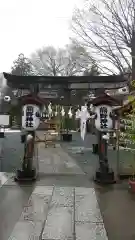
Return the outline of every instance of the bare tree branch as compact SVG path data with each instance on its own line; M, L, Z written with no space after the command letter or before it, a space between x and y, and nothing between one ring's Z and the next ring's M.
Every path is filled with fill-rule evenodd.
M131 52L132 44L132 35L134 24L134 18L135 0L100 0L92 2L92 0L86 0L84 5L84 9L76 9L73 16L72 21L72 28L74 36L77 40L79 44L88 48L91 54L91 55L99 64L100 69L103 64L107 71L107 72L122 73L128 68L131 72L131 68L132 50Z
M68 76L82 74L86 70L90 70L90 67L93 63L93 59L90 55L85 49L85 48L79 45L74 41L73 42L62 49L56 49L53 47L43 47L45 48L39 50L31 56L31 61L33 65L37 71L38 74L42 75L46 75L59 76L59 75L64 76Z

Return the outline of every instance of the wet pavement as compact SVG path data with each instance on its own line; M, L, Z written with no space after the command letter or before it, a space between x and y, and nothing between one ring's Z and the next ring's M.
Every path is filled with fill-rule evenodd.
M111 188L107 187L103 189L97 189L96 191L100 208L103 218L106 230L108 234L108 239L111 240L115 240L113 239L120 240L134 240L135 238L135 196L130 193L128 189L128 184L126 183L121 183Z
M66 240L83 239L89 239L89 234L94 239L101 239L106 240L107 238L106 233L97 200L94 188L89 183L82 169L78 165L74 159L70 156L58 145L54 148L45 148L44 144L40 144L39 157L39 176L36 182L32 185L28 184L26 185L18 185L14 180L14 174L1 173L0 178L1 182L0 193L0 240L28 240L32 239L53 240ZM98 237L102 236L102 238Z
M93 186L96 192L98 201L103 218L108 237L109 240L134 240L135 238L135 195L130 192L127 181L117 181L117 183L113 185L109 186L103 186L95 185ZM96 169L98 165L98 160L97 156L92 154L92 135L87 135L83 144L78 134L74 134L75 141L71 142L68 146L64 143L62 145L64 149L70 156L74 158L83 171L84 171L89 182L92 182L93 177ZM108 153L108 157L110 166L114 168L115 174L117 171L117 163L116 152L110 149L109 149ZM80 151L81 147L84 147L83 151Z
M17 240L27 240L31 239L54 240L52 239L63 240L86 239L107 240L106 230L105 230L103 221L99 207L96 198L95 190L92 188L78 188L54 186L37 186L32 193L28 200L24 203L23 210L17 222L14 227L9 239L10 240L16 239Z
M62 149L60 145L59 145L54 148L46 148L45 149L44 144L40 143L39 162L39 168L40 176L43 175L47 176L48 175L56 175L77 175L79 174L84 175L84 173L81 168L77 165L76 161L71 157ZM51 150L51 155L50 153Z
M97 156L92 154L92 135L88 135L83 143L80 138L80 134L73 134L73 141L68 144L63 143L60 148L59 143L56 148L45 148L43 144L40 145L39 156L39 177L33 185L18 185L14 180L12 174L0 174L0 240L36 240L64 240L90 240L105 240L130 240L135 239L135 196L129 192L127 182L117 182L116 185L103 187L93 183L93 175L98 163ZM115 152L109 151L109 161L116 171Z
M27 202L30 195L32 191L32 186L22 187L16 185L14 186L6 185L0 188L0 239L3 240L7 240L9 237L14 227L20 216L23 209L24 204Z

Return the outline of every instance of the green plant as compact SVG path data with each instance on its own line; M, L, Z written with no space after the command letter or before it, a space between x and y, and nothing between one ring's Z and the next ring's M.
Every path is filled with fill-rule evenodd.
M126 145L125 150L127 149L129 151L133 153L133 160L131 165L129 166L132 167L133 171L132 176L133 180L135 180L135 97L133 96L129 96L129 103L132 107L130 111L128 112L130 113L126 113L125 117L122 119L125 125L125 131L123 132L121 132L120 136L123 141L124 141L125 145ZM135 81L132 82L134 83L132 83L135 88Z
M71 129L72 119L69 118L69 116L65 116L64 123L64 130L65 128L67 135Z

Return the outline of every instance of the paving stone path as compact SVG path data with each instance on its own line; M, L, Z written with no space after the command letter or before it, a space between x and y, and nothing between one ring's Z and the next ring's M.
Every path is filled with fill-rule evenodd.
M40 145L39 158L39 170L40 174L49 175L53 174L62 175L70 175L85 174L77 164L75 160L72 158L58 145L58 147L54 148L45 148L43 143Z
M32 239L53 240L57 239L58 240L82 240L80 239L87 240L91 239L94 240L108 240L105 229L103 221L97 201L95 191L93 188L79 188L46 186L37 186L32 193L28 201L25 205L22 213L19 219L14 228L9 240L27 240Z
M0 226L0 239L3 240L60 240L86 240L90 239L108 240L104 226L102 218L97 200L95 191L93 187L81 187L86 181L86 176L75 160L66 153L59 145L55 148L45 148L43 143L39 145L39 177L35 184L19 185L14 181L12 173L0 173ZM63 181L55 183L57 182L54 180L62 177L66 178L66 183L64 186L60 184ZM76 179L81 182L77 184ZM47 180L49 184L47 185Z

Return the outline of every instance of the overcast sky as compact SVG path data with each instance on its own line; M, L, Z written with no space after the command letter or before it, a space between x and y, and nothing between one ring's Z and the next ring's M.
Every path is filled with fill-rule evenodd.
M0 72L9 72L13 62L17 57L19 53L24 53L24 55L28 57L33 52L44 45L53 45L57 47L62 47L68 43L70 34L69 27L69 22L72 16L73 9L76 5L79 6L82 2L82 0L0 0Z

